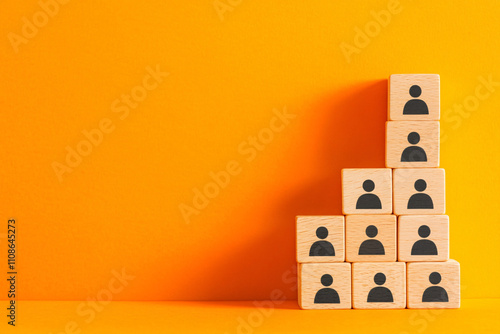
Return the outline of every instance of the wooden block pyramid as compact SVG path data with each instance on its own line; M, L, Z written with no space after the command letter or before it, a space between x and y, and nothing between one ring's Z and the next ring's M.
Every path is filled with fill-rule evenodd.
M389 78L389 107L386 125L386 168L342 169L342 198L343 216L297 216L298 303L302 309L350 309L460 308L460 266L458 262L449 259L449 218L445 213L445 171L439 167L440 135L439 130L440 108L440 77L435 74L396 74Z

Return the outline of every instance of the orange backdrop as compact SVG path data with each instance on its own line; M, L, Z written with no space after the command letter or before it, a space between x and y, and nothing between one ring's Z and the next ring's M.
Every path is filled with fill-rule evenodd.
M46 12L36 0L6 2L0 12L0 106L2 110L0 188L0 254L4 254L7 218L16 217L18 228L19 299L82 300L96 298L116 282L117 272L125 271L124 287L112 295L115 300L227 300L271 298L273 289L281 290L289 300L295 298L295 215L341 214L340 170L345 167L383 167L388 75L395 73L437 73L441 75L442 113L442 164L447 173L447 206L451 227L451 257L461 262L463 297L500 297L498 244L500 240L498 205L500 69L498 65L500 7L496 1L459 5L454 1L374 1L360 3L331 1L203 1L199 2L149 1L60 1L41 0Z

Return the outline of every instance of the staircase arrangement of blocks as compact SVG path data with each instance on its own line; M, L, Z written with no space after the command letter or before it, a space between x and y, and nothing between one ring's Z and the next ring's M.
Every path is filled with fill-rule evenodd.
M386 168L342 169L342 206L344 215L328 216L297 216L298 303L302 309L350 309L460 308L460 266L458 262L449 258L449 218L445 213L445 171L439 167L440 77L435 74L400 74L389 77L389 107L386 125Z

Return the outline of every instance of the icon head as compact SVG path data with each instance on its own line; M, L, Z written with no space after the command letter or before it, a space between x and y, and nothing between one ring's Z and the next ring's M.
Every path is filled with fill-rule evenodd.
M316 231L316 234L319 239L325 239L328 235L329 233L327 228L322 226L320 227L318 227Z
M409 91L410 95L414 98L416 98L420 96L422 91L420 86L416 85L412 85L414 86L411 86Z
M414 186L417 191L421 192L425 190L427 186L426 181L422 179L419 179L415 181Z
M378 230L376 226L372 225L370 225L366 228L365 232L368 237L373 238L378 235Z
M422 238L427 238L430 234L431 230L430 229L427 225L423 225L419 227L418 231L418 235Z
M407 139L409 143L414 145L419 143L420 139L420 135L416 132L412 132L408 135Z
M364 181L362 187L363 185L363 189L367 192L370 192L374 190L375 186L375 185L373 181L369 179L368 179Z
M377 273L374 277L374 282L378 285L383 285L386 281L386 276L382 273Z
M437 272L432 272L429 276L429 281L433 284L437 284L441 282L441 275Z
M323 286L329 286L333 283L333 279L331 275L327 274L324 274L321 278L321 282Z

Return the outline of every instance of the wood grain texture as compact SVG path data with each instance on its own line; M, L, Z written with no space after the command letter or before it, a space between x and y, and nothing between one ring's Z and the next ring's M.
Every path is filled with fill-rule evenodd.
M297 255L297 262L301 263L312 262L341 262L345 261L345 239L344 216L296 216L297 233L296 237ZM316 242L326 242L331 244L334 251L334 256L310 256L311 248L318 249L313 246L318 244ZM319 238L317 234L318 228L322 227L327 230L328 235L325 238ZM321 237L324 236L319 233Z
M389 168L383 168L379 169L373 168L368 168L364 169L342 169L342 205L344 214L388 214L392 213L392 170ZM372 194L376 196L380 199L381 209L356 209L359 198L367 194ZM373 181L374 189L369 191L366 191L363 186L365 181L369 180Z
M394 197L394 213L397 215L421 215L423 214L427 215L445 214L445 170L440 168L424 168L422 169L395 169L393 175ZM424 194L428 195L432 202L432 207L418 204L423 203L422 199ZM419 186L425 187L424 191ZM420 181L417 183L418 180L424 180L424 182Z
M438 74L395 74L390 76L389 83L389 96L388 120L440 120L440 78ZM427 106L428 114L403 114L405 106L409 101L415 99L421 100ZM410 94L410 88L414 85L418 85L422 93L418 96L412 97Z
M405 308L406 304L406 277L405 273L406 267L406 263L402 262L386 262L370 263L352 263L352 270L353 308L360 309L386 309ZM390 290L393 300L392 302L368 302L368 297L373 288L384 287ZM382 273L385 277L385 282L382 284L376 284L374 278L378 273Z
M309 263L299 264L298 273L299 290L298 295L299 306L303 309L351 309L351 264L344 262L342 263ZM333 289L337 292L340 303L315 303L315 298L318 292L325 288L329 288ZM332 283L328 286L324 286L321 281L322 275L330 275L332 279Z
M460 264L454 260L449 260L445 262L413 262L407 264L408 308L460 308ZM439 301L431 302L422 302L426 293L427 289L432 287L435 289L439 287L443 288L446 293L448 302ZM440 277L432 283L431 281L431 274L435 272L439 273ZM441 292L438 296L445 296Z
M414 262L445 261L449 259L449 217L446 215L411 215L407 216L398 216L398 261Z
M439 121L390 121L386 123L386 167L395 168L411 168L434 167L439 167L440 155L440 132ZM415 161L413 160L423 159L424 153L426 161ZM410 161L403 161L405 158ZM414 136L415 133L419 135Z
M375 262L386 261L384 262L396 261L396 251L397 247L396 234L396 215L348 215L346 218L346 260L350 262ZM363 243L368 240L379 240L384 249L384 255L359 255L360 249ZM367 227L372 225L376 227L376 236L370 238L367 234Z

